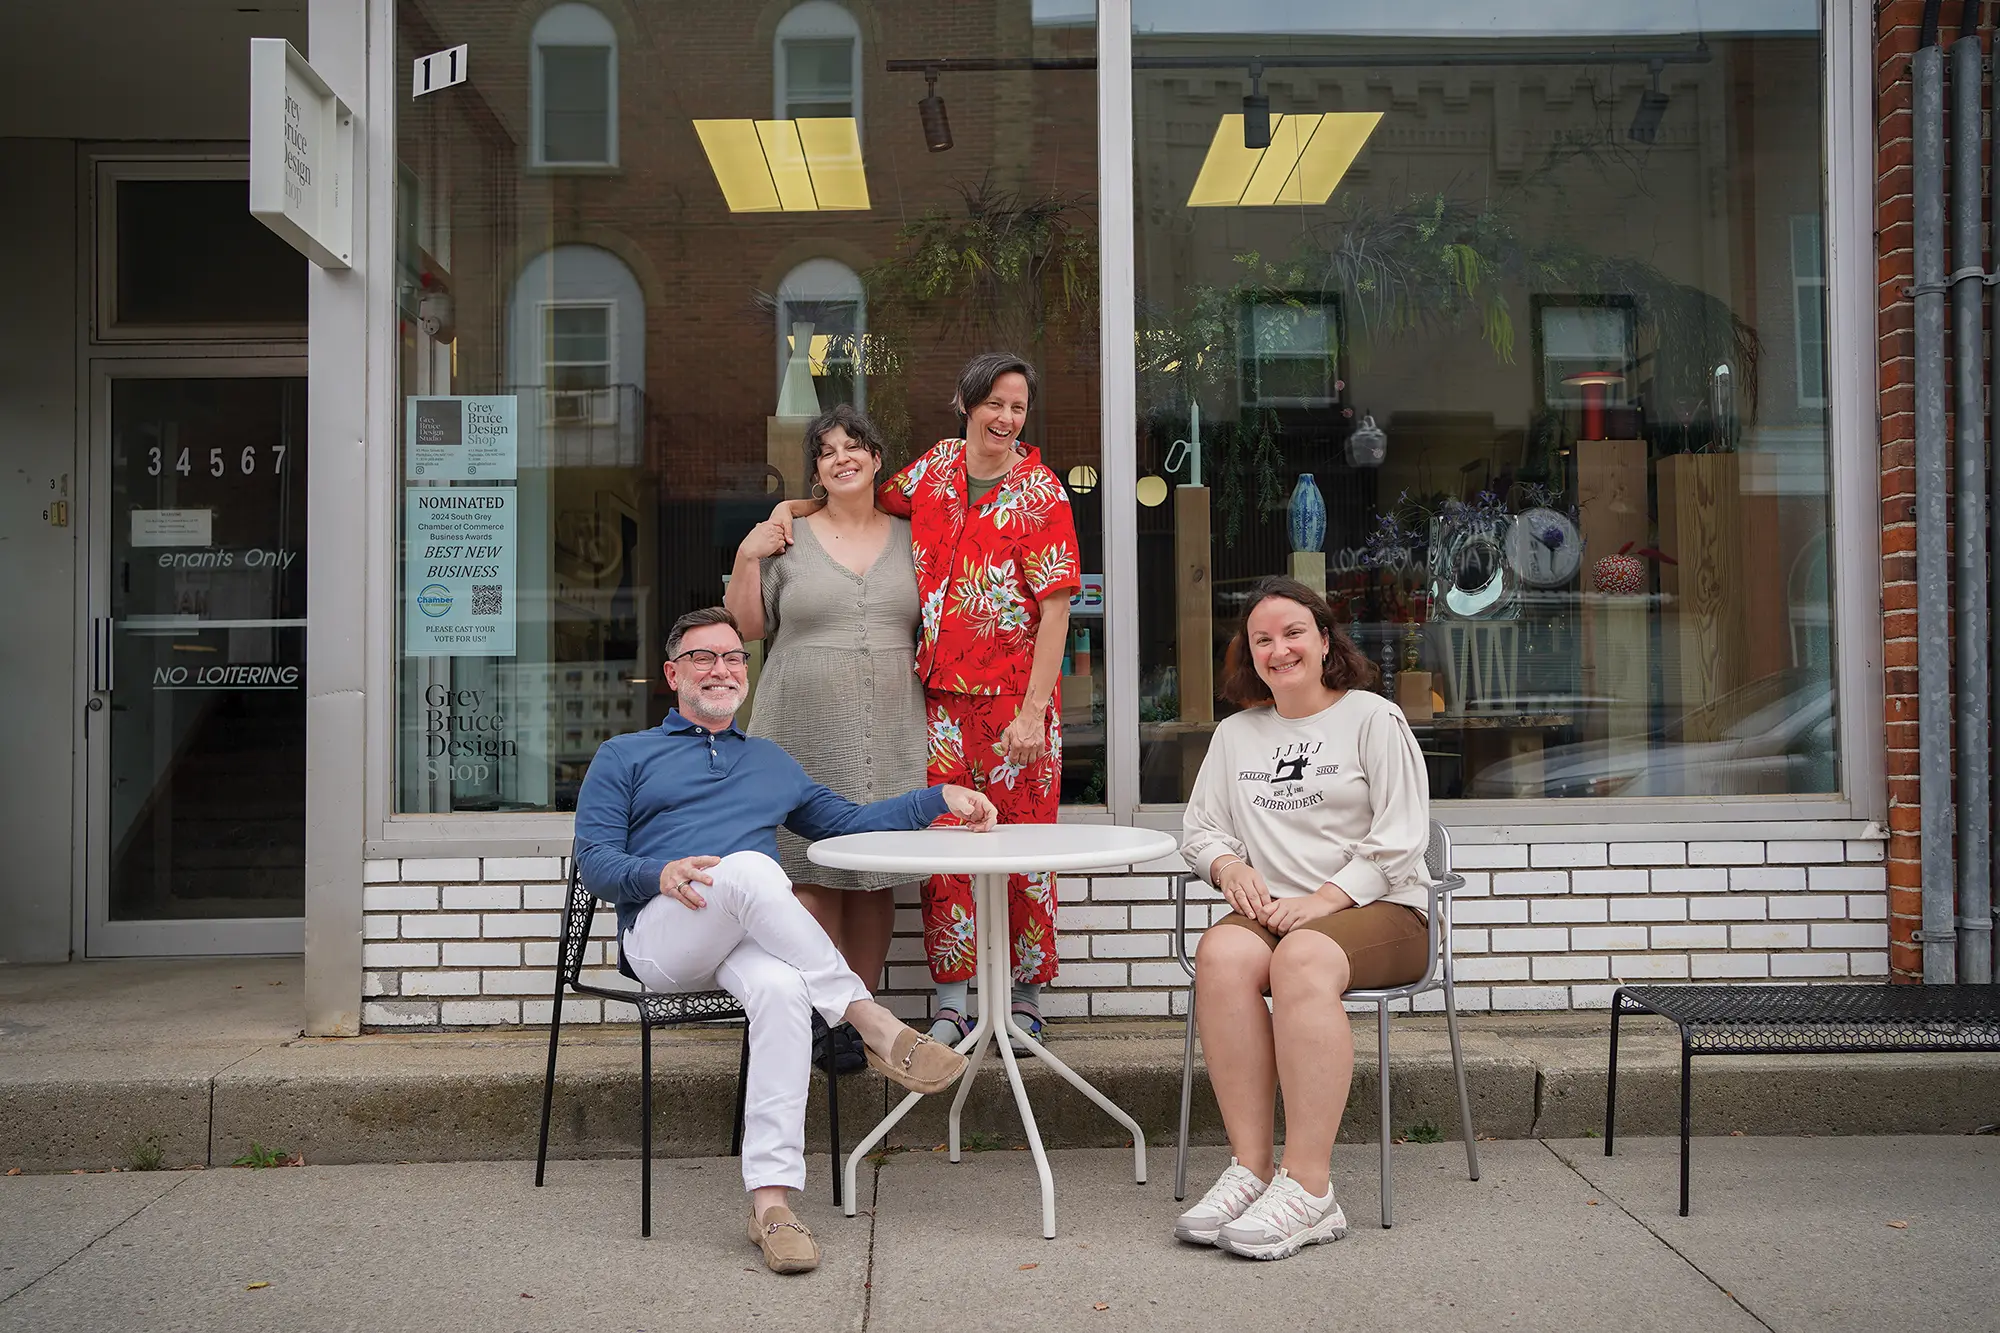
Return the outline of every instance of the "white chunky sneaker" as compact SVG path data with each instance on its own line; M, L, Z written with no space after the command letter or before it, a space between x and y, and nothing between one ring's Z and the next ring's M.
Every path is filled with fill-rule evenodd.
M1266 1189L1266 1184L1232 1157L1231 1164L1201 1199L1176 1220L1175 1235L1181 1240L1196 1244L1213 1245L1221 1228L1244 1214Z
M1218 1247L1245 1257L1265 1260L1287 1258L1305 1246L1340 1239L1348 1232L1345 1216L1330 1191L1324 1203L1311 1197L1281 1167L1268 1187L1240 1217L1220 1227L1215 1242Z

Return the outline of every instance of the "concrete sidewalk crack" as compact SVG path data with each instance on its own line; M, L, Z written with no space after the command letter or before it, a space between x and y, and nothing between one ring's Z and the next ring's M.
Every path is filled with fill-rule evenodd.
M206 1166L215 1167L215 1104L216 1086L219 1079L235 1068L271 1048L267 1046L260 1046L229 1062L209 1075L206 1081L208 1101Z
M871 1195L868 1210L868 1230L866 1254L864 1264L863 1300L860 1325L861 1333L867 1333L872 1315L873 1281L875 1273L875 1254L877 1215L880 1195L880 1180L882 1164L873 1163L869 1183Z
M1555 1148L1548 1140L1538 1140L1547 1152L1588 1187L1592 1193L1603 1198L1629 1219L1655 1237L1657 1241L1761 1327L1775 1333L1775 1328L1657 1229L1626 1206L1609 1191L1589 1179L1574 1163Z
M192 1173L186 1173L167 1188L97 1235L49 1270L9 1295L0 1298L1 1307L31 1290L66 1267L161 1200L167 1197L183 1185Z

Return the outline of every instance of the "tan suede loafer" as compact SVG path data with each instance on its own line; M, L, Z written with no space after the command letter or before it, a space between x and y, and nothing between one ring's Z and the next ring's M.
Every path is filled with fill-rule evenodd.
M925 1035L906 1027L897 1034L889 1055L885 1058L869 1047L866 1052L867 1063L892 1081L911 1091L924 1094L936 1093L950 1086L965 1070L968 1062L965 1056Z
M753 1214L748 1223L748 1240L761 1249L767 1267L777 1274L794 1274L812 1271L820 1265L820 1249L812 1234L785 1205L775 1205L764 1213L761 1221Z

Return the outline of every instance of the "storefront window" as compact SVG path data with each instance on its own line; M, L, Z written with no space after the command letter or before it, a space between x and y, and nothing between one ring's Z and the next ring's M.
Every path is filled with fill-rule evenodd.
M694 6L667 24L628 24L617 10L567 2L528 15L452 0L398 6L399 60L466 43L476 51L473 80L402 103L397 130L401 403L397 810L407 813L568 810L597 744L659 722L673 702L660 677L664 629L683 611L720 602L738 543L779 498L805 494L804 429L812 415L839 402L861 406L881 428L892 468L961 429L950 403L958 370L976 352L1012 350L1039 367L1042 387L1024 435L1058 474L1095 477L1099 451L1095 29L1088 20L1041 21L1025 1L945 8L900 0L859 9L813 0L775 16L731 5ZM1087 580L1101 592L1074 611L1063 693L1065 801L1104 800L1102 658L1101 496L1089 485L1070 496Z
M1814 3L1762 0L1731 6L1625 2L1584 10L1543 4L1460 3L1432 18L1354 0L1305 7L1262 0L1224 7L1134 0L1134 100L1139 398L1142 800L1184 800L1219 716L1220 655L1256 578L1285 573L1325 591L1419 735L1437 798L1725 797L1836 791L1830 599L1820 13Z

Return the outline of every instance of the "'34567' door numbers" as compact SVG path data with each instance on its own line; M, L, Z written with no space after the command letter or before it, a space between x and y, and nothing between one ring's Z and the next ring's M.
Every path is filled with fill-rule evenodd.
M205 459L197 457L192 449L183 446L172 459L159 445L147 449L147 476L158 477L168 468L184 477L192 476L198 469L215 478L222 477L231 470L232 464L239 475L252 476L265 464L272 475L281 475L288 445L270 445L262 453L254 446L244 446L232 461L222 447L207 448Z

